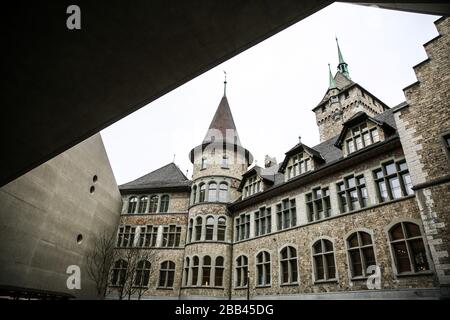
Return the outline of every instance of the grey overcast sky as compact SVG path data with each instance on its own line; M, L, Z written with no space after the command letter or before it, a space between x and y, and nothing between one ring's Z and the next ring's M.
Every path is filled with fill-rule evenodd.
M422 45L438 35L433 22L440 17L394 11L348 4L335 3L205 73L103 130L101 133L118 185L133 180L172 161L175 153L175 162L185 174L189 169L188 178L192 176L192 166L188 158L188 152L202 141L223 93L223 69L228 73L227 95L242 144L252 152L258 164L262 165L266 154L277 157L278 162L283 160L285 152L297 143L300 135L304 144L314 146L320 142L314 114L311 110L321 100L328 86L328 62L335 73L338 61L335 39L337 35L344 58L348 64L351 78L371 92L392 108L405 100L402 89L416 80L412 67L427 57Z

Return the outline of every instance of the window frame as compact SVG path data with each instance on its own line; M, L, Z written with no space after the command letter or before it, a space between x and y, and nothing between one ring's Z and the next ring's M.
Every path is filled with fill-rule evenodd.
M367 274L367 270L368 266L364 260L362 250L366 249L371 247L373 254L374 260L376 266L378 261L377 257L375 245L373 231L365 228L359 228L352 230L346 234L344 238L348 264L349 280L363 280L368 278L371 274ZM359 259L361 263L362 275L355 275L354 272L351 254L350 255L350 251L359 250ZM362 245L362 241L360 233L364 233L370 236L371 244L367 245ZM356 233L357 234L358 246L354 247L350 247L349 239Z
M391 159L382 162L378 167L372 170L373 177L376 191L378 203L385 203L403 198L414 195L414 191L412 190L413 184L412 186L411 175L409 169L407 165L406 159ZM390 180L396 178L398 182L401 194L400 197L394 197L393 189L390 182ZM411 189L411 193L408 192L409 189L405 183L404 178L408 174L410 181ZM387 196L385 200L380 189L380 183L383 183L386 190ZM393 163L396 171L392 173L388 173L386 168ZM402 164L406 164L406 169L400 169ZM377 175L381 172L382 176Z
M165 260L160 263L159 270L159 276L157 289L174 289L175 277L176 265L173 261L169 260ZM172 272L172 280L170 285L169 286L170 275ZM162 286L161 281L163 277L163 273L165 275L164 278L164 283ZM167 263L167 267L163 268L163 263ZM173 268L171 268L171 265L173 265Z
M339 282L338 270L336 260L336 248L334 240L328 237L320 237L311 242L311 255L312 271L312 275L313 283L316 284L331 282ZM317 273L316 257L322 257L322 262L324 278L318 280ZM334 277L330 278L328 274L329 272L329 267L328 263L326 259L326 255L330 255L331 254L333 255ZM324 251L325 247L324 242L326 241L330 242L332 246L332 251ZM321 252L316 253L314 248L317 242L321 242Z
M298 260L299 259L297 247L293 244L286 244L278 251L279 257L279 286L291 286L299 284L299 275L300 277ZM284 283L283 274L284 269L283 266L283 262L287 262L288 272L288 281ZM295 270L296 275L296 279L297 280L293 281L293 273L292 262L290 262L295 260L296 269ZM282 258L284 249L286 252L286 258ZM295 257L292 256L292 248L295 253Z
M272 256L269 250L265 249L261 249L255 256L255 287L258 288L264 287L268 287L272 286ZM261 266L262 270L262 283L259 283L259 266ZM267 280L267 275L269 280L268 282ZM267 260L267 256L268 254L268 258ZM262 257L261 261L260 257ZM267 269L268 266L268 271Z
M346 176L341 180L336 183L336 189L337 197L339 205L339 210L341 214L352 212L368 208L370 205L370 201L367 184L367 180L364 173L355 173ZM351 195L353 191L356 191L357 201L351 201L352 198ZM353 179L355 184L352 186L348 183ZM355 202L359 203L358 204L358 208L353 207ZM366 196L367 197L363 197L363 193L362 191L363 189ZM342 200L344 195L345 201L345 206ZM364 181L362 184L360 181L362 178ZM340 187L343 186L343 189Z

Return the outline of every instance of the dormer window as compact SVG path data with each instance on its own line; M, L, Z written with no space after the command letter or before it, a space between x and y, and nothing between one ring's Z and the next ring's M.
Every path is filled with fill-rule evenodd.
M256 175L248 179L244 188L244 197L247 197L252 195L261 191L261 182L259 178Z
M299 154L294 156L293 156L291 160L291 165L287 167L287 178L290 179L296 176L304 173L310 170L311 169L310 160L309 158L303 158L303 154Z
M375 126L371 128L368 127L367 122L362 124L354 127L349 131L349 136L346 140L347 152L350 153L354 152L370 145L379 141L379 136L378 127Z

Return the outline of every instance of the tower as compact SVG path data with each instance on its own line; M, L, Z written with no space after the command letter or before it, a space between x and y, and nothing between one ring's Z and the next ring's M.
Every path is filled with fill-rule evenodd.
M230 291L232 248L232 218L228 215L227 204L239 198L240 194L237 190L243 173L247 171L248 166L253 162L253 156L241 144L226 95L226 79L224 85L224 94L221 100L205 136L201 144L191 150L189 156L193 166L193 172L190 204L188 212L188 228L183 269L183 278L181 296L212 296L228 298Z

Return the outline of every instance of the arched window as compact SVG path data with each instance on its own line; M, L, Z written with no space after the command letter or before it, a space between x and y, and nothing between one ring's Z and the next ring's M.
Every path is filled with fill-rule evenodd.
M197 187L198 186L194 185L192 191L192 204L195 204L197 200Z
M136 210L138 200L137 197L130 197L129 200L128 207L128 211L126 212L130 213L134 213Z
M145 213L147 208L148 198L148 196L141 196L139 200L138 213Z
M206 220L205 235L205 240L213 240L214 223L214 219L212 216L208 216Z
M147 287L148 285L150 273L150 269L151 265L149 261L145 260L142 260L137 263L136 269L136 273L134 281L134 286L139 287Z
M160 210L158 210L162 213L168 212L169 204L169 195L163 195L161 198Z
M209 202L213 202L217 201L217 184L213 182L208 184L208 200Z
M393 226L389 231L389 236L395 262L397 273L415 273L429 270L429 266L422 236L419 225L409 222L402 222Z
M270 261L270 253L265 251L262 251L257 255L256 260L256 266L257 276L256 274L257 281L257 285L259 286L270 285L271 283Z
M153 195L150 197L149 212L152 213L156 213L158 208L158 203L159 199L158 195Z
M353 233L347 238L347 242L348 252L350 263L350 269L352 277L367 277L367 268L372 265L376 265L376 263L373 246L371 235L368 232L358 231Z
M237 258L236 263L236 279L235 286L238 287L243 287L247 286L248 276L248 259L246 256L242 255Z
M184 271L184 285L187 286L189 282L188 283L189 279L189 275L190 261L189 257L186 257Z
M226 220L224 217L220 217L218 218L217 233L217 240L220 241L225 241L226 224Z
M202 286L209 286L211 285L210 281L211 269L211 257L209 256L205 256L203 257L202 272Z
M219 257L216 258L215 263L215 281L214 286L219 287L223 286L223 281L224 263L224 258L219 256Z
M125 283L128 264L125 260L120 259L115 262L112 271L112 275L111 284L114 286L123 286Z
M286 284L297 283L298 274L297 273L297 258L296 249L290 246L286 246L288 247L283 248L281 252L280 264L281 270L281 283Z
M192 242L193 226L193 219L190 219L189 222L188 230L187 241L188 243Z
M175 271L175 263L171 261L165 261L161 263L160 274L159 283L159 287L164 288L171 288L173 287Z
M201 240L202 226L202 218L203 217L199 216L196 218L195 231L195 241L199 241Z
M228 184L224 183L220 183L219 188L219 202L227 202L228 200Z
M197 286L198 284L198 280L199 262L199 258L196 256L194 256L192 262L192 281L191 285L193 286Z
M320 239L314 243L313 248L313 259L315 275L315 280L318 281L325 280L323 281L336 279L336 272L334 254L333 246L332 242L326 239Z
M206 186L203 182L200 186L199 199L199 201L200 203L205 202Z

